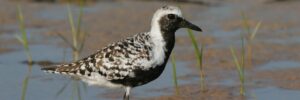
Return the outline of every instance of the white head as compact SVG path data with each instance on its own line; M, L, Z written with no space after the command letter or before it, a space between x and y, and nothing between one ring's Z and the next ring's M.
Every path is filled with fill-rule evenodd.
M173 6L164 6L160 8L154 13L154 15L152 21L152 25L156 23L158 23L159 20L164 16L169 15L167 14L172 14L176 15L180 17L183 17L182 14L181 10L177 7Z
M171 33L175 33L176 30L180 28L189 28L197 31L201 31L201 29L195 25L194 25L187 21L183 18L181 10L177 7L173 6L167 6L167 5L158 9L154 14L153 19L152 17L151 29L151 33L153 33L159 35L156 33L161 33L163 31L170 31Z
M150 34L152 41L154 44L153 50L154 54L153 57L155 64L159 65L163 64L164 60L165 60L166 56L169 56L174 46L175 38L175 31L179 29L180 28L190 28L194 30L200 31L202 30L198 27L185 20L182 15L181 11L178 7L172 6L162 6L164 7L158 9L155 13L153 17L151 27Z

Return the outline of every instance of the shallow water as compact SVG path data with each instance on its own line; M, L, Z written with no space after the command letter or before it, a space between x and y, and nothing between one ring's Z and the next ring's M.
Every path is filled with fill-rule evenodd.
M256 89L250 92L253 92L252 99L253 100L288 100L286 99L291 100L299 100L300 96L300 91L296 90L292 90L284 89L276 87L266 87L262 88Z
M297 61L286 61L283 60L279 61L270 61L262 65L257 69L260 70L278 70L283 69L296 68L300 68L300 63Z
M35 12L35 14L34 16L39 18L51 20L63 20L68 19L68 9L67 4L59 4L57 5L53 5L56 7L53 7L39 11L40 12ZM84 6L83 10L84 14L84 15L95 12L99 12L103 11L108 10L115 7L120 6L120 5L116 3L112 3L102 2L94 5L88 6ZM70 5L70 8L74 17L78 17L79 13L80 9L78 5Z
M198 13L198 20L197 16L194 22L199 25L203 25L205 29L204 34L211 35L217 38L217 42L208 47L222 49L227 48L231 46L239 46L241 41L238 37L245 33L243 28L239 29L224 30L222 24L228 20L241 20L242 18L240 14L242 11L246 11L250 8L251 10L251 5L260 5L256 4L246 1L241 3L236 2L231 4L225 3L219 6L210 8L206 11ZM251 91L247 91L247 99L252 100L286 100L284 99L293 100L298 100L300 95L300 90L295 90L285 89L274 86L267 86L265 87L256 88L252 89L248 89ZM258 71L279 70L283 69L296 68L300 68L300 63L296 60L274 60L273 61L271 57L269 61L260 65L256 66ZM286 38L268 38L270 37L258 38L260 37L255 38L254 43L258 44L261 43L282 44L285 45L295 45L299 44L299 36L290 36ZM234 87L239 85L238 76L222 79L217 83L212 83L212 85L222 86L229 87ZM288 29L276 30L271 34L280 34L295 33L299 32L299 28L289 27ZM273 13L263 18L264 12L257 14L254 19L257 17L268 20L272 19L270 17L275 13L269 12L266 13ZM256 80L249 80L246 78L246 87L251 86L255 86L252 81ZM260 29L257 34L263 34L271 31L269 30ZM292 20L288 16L284 17L279 17L283 20ZM251 71L246 71L246 77L252 75L251 74ZM251 15L254 13L252 12L245 12L246 14ZM281 12L285 15L289 15L289 12ZM238 95L238 91L233 93L234 94ZM234 70L230 72L236 73ZM269 79L265 81L270 81Z
M242 7L238 4L226 4L210 8L206 11L200 12L194 12L197 16L191 21L194 23L203 27L205 35L210 35L217 39L217 42L208 47L223 49L231 45L238 46L241 40L233 38L239 37L243 31L242 29L224 30L220 23L224 21L233 18L240 18L239 13L241 12L235 9L245 9L249 7L249 5ZM0 55L0 75L0 88L7 91L1 91L0 95L1 99L8 100L16 100L20 99L22 87L22 83L27 74L27 65L21 63L26 59L22 46L10 45L5 47L15 49L16 51L11 52ZM56 94L64 84L68 83L71 79L59 75L47 74L41 71L39 65L34 65L30 78L27 94L27 100L52 100L56 99L61 100L68 100L71 98L72 88L70 84L65 91L61 96L56 97ZM27 32L31 33L31 41L37 42L30 46L33 56L33 61L46 61L57 62L57 63L65 61L67 62L71 61L70 49L57 45L63 41L56 37L47 37L38 33L47 32L51 27L41 29L37 28L28 28ZM161 76L156 80L143 86L135 88L132 92L133 97L140 98L155 97L165 95L172 95L173 93L172 66L168 63L167 67ZM268 87L250 89L255 96L249 96L250 99L259 100L284 100L282 99L297 100L300 95L300 91L285 89L272 86ZM123 89L110 89L88 86L87 91L83 92L82 96L84 100L95 100L120 99L123 94ZM34 13L34 17L43 19L56 20L63 20L67 19L67 14L66 5L55 5L54 7ZM299 68L300 63L295 60L271 60L269 61L257 66L257 70L261 71L272 70L277 70L291 68ZM102 2L94 5L85 7L84 10L85 14L92 13L96 11L102 11L110 9L114 7L125 6L121 3L115 2ZM296 36L285 38L257 38L254 43L265 42L265 43L284 44L298 44L300 39ZM0 40L12 40L17 32L18 25L1 25L2 29L14 30L16 31L0 34ZM179 77L184 76L193 72L194 71L186 66L191 62L177 61L177 72ZM227 87L238 86L237 75L236 78L225 78L219 83L215 83L212 85L219 85ZM192 77L194 78L182 79L179 80L179 85L194 83L198 83L198 77ZM293 28L287 31L285 30L278 30L274 33L299 32L298 28ZM185 45L176 49L182 51L187 50L191 51L193 50L192 46L187 46ZM187 35L186 30L182 29L176 33L180 33L176 36L183 36ZM73 11L79 11L78 7L72 5ZM47 44L38 43L42 41L45 42L46 39ZM230 72L235 73L235 70ZM246 73L250 75L252 73ZM79 13L74 13L75 15Z
M2 80L0 83L0 88L4 90L15 90L13 91L7 91L0 94L1 99L14 100L20 99L21 92L22 88L22 82L27 74L28 66L21 63L25 60L26 56L22 50L22 48L16 47L16 48L21 50L0 55L0 62L1 60L0 68L4 69L6 70L0 70L0 79ZM64 85L70 81L69 77L65 77L58 75L48 74L41 71L39 65L34 65L32 71L29 82L27 94L27 99L30 100L35 99L52 100L56 98L56 94ZM161 76L156 80L150 83L140 87L134 88L132 92L134 95L134 97L152 97L154 96L169 95L173 93L169 91L157 91L163 88L173 88L172 71L172 67L169 63ZM71 57L70 53L64 54L64 52L72 52L67 48L58 47L52 44L44 45L36 44L38 45L31 45L30 48L33 55L33 61L48 61L55 62L70 61ZM86 100L105 98L101 100L114 99L116 98L107 97L107 91L109 91L115 95L123 95L123 89L114 89L110 90L105 88L96 87L92 86L88 86L87 92L81 96ZM181 76L191 72L191 69L187 68L185 62L178 61L177 64L178 76ZM71 83L65 92L61 96L57 97L57 99L64 100L69 99L72 92ZM193 83L197 79L191 80L179 81L179 85L190 83ZM102 95L104 97L98 97Z
M8 45L5 47L16 49L16 51L11 52L0 55L0 68L4 69L6 70L0 70L0 88L7 91L0 93L1 99L8 100L17 100L21 98L23 80L27 77L28 73L28 65L21 63L26 60L26 56L23 50L22 46L16 45ZM72 84L69 84L66 89L60 96L56 97L56 94L65 84L70 83L71 79L63 76L44 73L44 72L40 70L40 65L33 65L30 75L26 97L27 100L52 100L56 99L61 100L70 100L72 93ZM47 32L51 27L47 28L26 28L26 30L29 34L30 41L35 43L30 45L30 49L32 54L33 61L47 61L54 62L58 63L66 61L67 62L71 61L71 52L70 48L66 48L56 45L63 41L56 37L45 37L44 35L40 35L40 33ZM164 72L158 79L143 86L135 88L132 90L133 97L142 97L140 98L174 94L171 91L160 91L161 89L166 88L173 88L172 71L172 66L168 63ZM91 86L88 86L86 91L82 95L83 100L96 100L120 99L124 93L124 89L109 89ZM37 12L33 16L37 18L47 19L52 20L63 20L67 19L67 14L66 5L55 5L55 7ZM85 14L90 12L108 9L115 7L121 4L115 3L101 3L91 6L85 7L84 10ZM18 25L3 25L2 29L15 30L15 31L9 33L1 34L0 39L4 40L10 40L15 39L14 35L18 33ZM181 61L177 61L178 77L182 76L186 74L191 73L192 70L186 67L186 63ZM192 83L198 79L180 81L179 78L179 85ZM75 11L79 10L77 6L72 6ZM47 43L45 44L38 43L42 41ZM110 6L106 5L109 4Z

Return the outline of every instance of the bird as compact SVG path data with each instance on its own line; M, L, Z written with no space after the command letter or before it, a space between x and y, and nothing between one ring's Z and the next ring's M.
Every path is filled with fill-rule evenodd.
M158 9L154 14L152 18L150 31L146 32L142 32L125 38L115 42L111 43L99 50L97 52L77 61L67 64L63 64L44 66L42 68L45 72L64 75L66 76L75 77L80 80L90 85L113 88L124 88L125 92L122 100L129 100L130 93L132 88L146 84L158 78L162 73L168 61L170 55L174 47L175 43L175 33L178 29L183 28L188 28L193 30L202 32L202 29L188 21L182 16L182 13L179 7L170 5L165 5Z

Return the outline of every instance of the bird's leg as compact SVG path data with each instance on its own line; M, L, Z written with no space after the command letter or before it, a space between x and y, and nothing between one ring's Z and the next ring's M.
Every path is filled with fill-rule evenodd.
M125 93L123 97L123 100L129 100L129 98L131 87L125 87Z

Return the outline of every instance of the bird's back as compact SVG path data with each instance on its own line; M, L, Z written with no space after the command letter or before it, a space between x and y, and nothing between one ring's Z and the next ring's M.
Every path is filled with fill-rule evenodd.
M44 67L43 70L54 73L65 74L71 76L76 77L88 83L88 84L102 86L111 87L132 86L136 86L145 84L157 78L161 73L163 71L165 64L156 65L155 54L154 45L148 32L144 33L140 33L128 38L111 44L107 46L100 50L96 53L78 61L69 64L53 65L55 66ZM157 68L162 66L163 68Z

